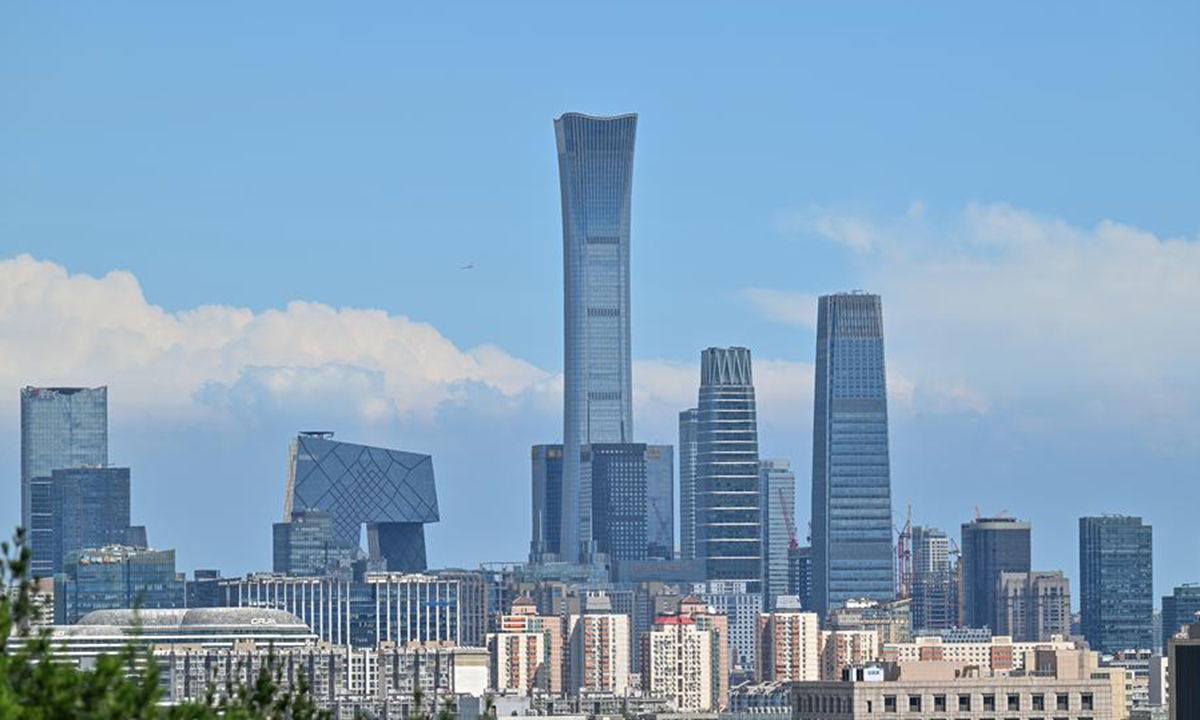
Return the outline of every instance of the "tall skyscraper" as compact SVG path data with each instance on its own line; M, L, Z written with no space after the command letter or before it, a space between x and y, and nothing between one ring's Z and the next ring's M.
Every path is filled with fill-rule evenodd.
M1200 584L1190 583L1174 588L1172 594L1162 597L1162 635L1161 640L1164 651L1168 646L1169 640L1185 626L1200 622Z
M915 634L930 634L958 626L958 585L956 573L950 556L950 541L946 534L937 528L913 526L912 533L913 572L912 621Z
M287 474L284 521L289 522L307 510L324 510L331 518L333 543L343 548L358 549L363 523L367 525L370 558L385 560L390 571L418 572L426 569L424 524L439 521L439 511L431 457L427 455L335 441L331 432L302 432L291 444Z
M1092 648L1108 654L1131 649L1152 649L1155 642L1153 635L1153 549L1151 526L1143 524L1141 517L1080 517L1080 588L1082 631Z
M52 531L42 535L42 557L49 562L50 571L47 576L64 572L64 558L72 552L112 545L145 546L130 525L130 472L128 468L88 468L54 469L48 478L38 477L32 479L32 503L34 516Z
M27 530L32 555L31 570L35 577L48 577L54 572L53 518L44 514L34 517L32 491L34 478L49 478L54 470L88 467L105 467L108 461L107 424L107 387L90 388L51 388L25 387L20 391L21 439L21 523Z
M594 525L592 537L596 552L616 562L646 559L647 552L646 445L642 444L588 444L581 449L581 485L591 487L591 502Z
M563 446L558 444L534 445L531 452L532 476L532 535L529 561L534 562L558 558L560 551L562 517Z
M699 410L695 407L679 413L680 511L680 553L682 559L691 560L697 558L696 543L696 489L697 433L699 422Z
M564 424L563 505L561 539L562 559L572 563L586 558L593 551L590 492L581 486L579 448L590 444L631 442L633 438L630 333L630 227L634 146L637 116L596 117L569 112L554 121L559 164L563 230L564 291Z
M812 608L824 617L829 610L857 597L887 602L895 596L894 580L886 380L881 299L876 295L854 293L822 296L818 308L814 417L812 495Z
M998 597L1000 574L1006 572L1029 573L1031 563L1031 525L1026 522L1019 522L1013 518L978 518L961 526L962 554L962 593L963 625L974 628L997 627Z
M750 351L743 347L728 348L710 348L703 351L698 411L696 496L697 500L697 558L705 561L706 577L710 580L740 580L747 582L747 592L761 593L762 553L759 464L755 393L753 383Z
M786 459L765 459L760 462L761 512L763 555L763 582L764 610L775 609L777 597L789 594L788 579L789 574L788 553L792 531L789 527L795 515L795 475Z

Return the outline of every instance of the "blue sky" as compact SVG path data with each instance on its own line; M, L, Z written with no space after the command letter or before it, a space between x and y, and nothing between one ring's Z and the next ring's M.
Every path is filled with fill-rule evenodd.
M799 518L808 517L813 295L856 287L883 293L888 338L896 515L912 501L916 520L954 530L980 507L1033 520L1036 565L1077 575L1076 518L1082 513L1129 512L1155 523L1158 590L1200 577L1196 537L1187 508L1200 474L1200 248L1200 140L1200 62L1193 37L1200 9L1189 3L856 4L851 7L706 3L335 5L311 3L14 3L0 9L0 377L0 466L11 468L0 495L0 521L17 522L17 386L24 384L110 384L113 460L134 467L135 512L156 545L177 547L181 565L241 572L269 566L269 523L281 515L285 446L296 429L335 427L340 437L434 452L445 520L429 535L433 562L460 565L523 557L528 540L528 446L561 436L561 235L551 119L565 111L640 113L633 225L635 420L643 440L675 442L674 414L694 400L698 352L707 345L749 345L756 356L764 455L789 457L798 468Z

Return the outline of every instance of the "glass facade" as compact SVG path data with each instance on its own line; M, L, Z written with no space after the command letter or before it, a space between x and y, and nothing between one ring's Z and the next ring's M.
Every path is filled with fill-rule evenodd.
M122 546L76 551L67 556L64 573L55 578L55 622L59 624L73 624L81 617L95 610L141 608L181 608L185 606L185 583L183 575L175 573L175 550L152 550Z
M1031 524L1010 518L980 518L961 526L961 549L962 577L961 584L962 624L972 628L996 628L998 624L998 589L1001 573L1029 573L1031 569Z
M613 561L641 560L647 558L647 487L646 444L596 444L583 446L581 457L581 477L592 490L591 502L594 521L593 538L596 551Z
M819 299L814 404L812 507L812 533L813 609L821 615L851 599L891 600L894 596L893 526L891 505L886 380L881 300L877 295L852 293L824 296Z
M787 460L770 459L761 461L760 466L762 542L763 546L763 581L764 611L774 610L776 598L782 595L790 595L788 584L789 571L788 550L792 539L788 525L794 522L795 510L795 476Z
M1162 649L1168 648L1168 641L1186 625L1200 622L1200 584L1193 583L1175 587L1173 593L1162 598Z
M107 388L49 388L25 387L20 392L21 438L21 523L26 528L33 557L31 569L35 577L50 577L56 566L53 536L53 520L49 515L33 513L33 482L35 478L49 478L54 470L84 467L104 467L108 461L107 428ZM43 496L41 506L46 507L47 498ZM48 487L40 492L47 493Z
M532 535L529 559L534 562L556 558L560 552L562 502L563 446L558 444L550 445L533 445L531 452L532 478Z
M631 442L633 435L631 393L630 310L630 229L633 158L637 116L595 117L570 112L554 121L559 165L563 231L564 291L564 426L563 510L561 521L561 558L571 563L586 558L593 548L590 492L581 484L579 448L591 444Z
M811 546L798 546L788 548L788 594L796 596L800 601L802 610L810 611L811 603Z
M675 544L674 501L674 448L669 445L647 445L645 458L646 472L646 491L647 555L652 558L673 559Z
M331 518L333 543L343 548L358 549L363 523L367 524L372 558L386 560L389 570L411 572L425 570L424 524L439 520L436 491L431 457L427 455L334 441L330 432L300 433L290 448L284 521L289 521L305 511L322 510Z
M273 524L273 568L275 572L301 576L315 576L322 575L340 566L347 565L355 559L356 553L354 548L345 547L334 542L332 517L326 512L317 510L294 512L291 521Z
M1080 517L1080 602L1082 631L1091 648L1104 653L1153 648L1153 547L1151 526L1143 524L1141 517Z
M693 408L679 413L680 496L680 557L685 560L692 560L696 558L696 496L695 492L697 447L697 431L699 419L699 409Z
M43 544L43 549L48 551L53 570L47 576L63 572L65 557L75 551L112 545L136 545L130 526L130 472L128 468L76 468L52 471L50 478L35 478L32 483L35 514L49 519L51 530Z
M760 594L763 562L760 510L760 485L755 393L753 384L750 351L745 348L710 348L703 351L698 409L696 473L697 557L705 562L706 578L710 580L745 581L749 592Z

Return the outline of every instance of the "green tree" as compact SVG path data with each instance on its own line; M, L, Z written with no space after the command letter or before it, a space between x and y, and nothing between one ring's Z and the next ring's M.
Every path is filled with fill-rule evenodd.
M282 689L282 668L272 655L260 668L251 684L232 685L219 695L212 687L203 699L167 707L158 704L162 697L160 669L151 652L132 643L116 654L100 656L93 668L85 670L55 657L49 629L34 629L38 611L33 602L34 584L29 578L30 554L23 528L17 528L12 544L0 543L0 637L0 718L19 720L47 720L63 718L84 718L100 720L206 720L220 718L228 720L319 720L332 716L316 707L302 678L295 691Z

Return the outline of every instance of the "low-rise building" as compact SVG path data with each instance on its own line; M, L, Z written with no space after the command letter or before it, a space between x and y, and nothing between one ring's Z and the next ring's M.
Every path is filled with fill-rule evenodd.
M1076 644L1057 635L1044 642L1014 642L1011 637L997 635L984 642L949 642L938 636L919 637L910 643L888 643L883 646L882 660L889 662L914 662L941 661L978 667L985 672L1002 673L1023 669L1029 652L1040 649L1074 650Z

